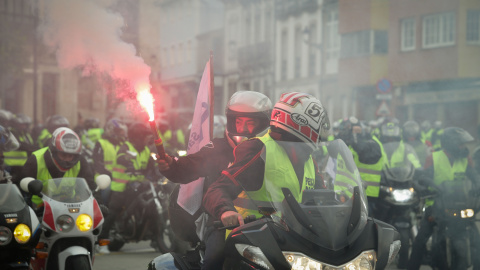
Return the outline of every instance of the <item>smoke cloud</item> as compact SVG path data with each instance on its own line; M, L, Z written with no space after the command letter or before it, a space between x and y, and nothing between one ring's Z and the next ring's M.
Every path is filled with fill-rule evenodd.
M136 56L136 50L134 46L123 41L120 37L124 21L120 14L114 12L108 9L117 2L113 0L46 0L46 17L40 28L45 44L55 49L58 63L61 68L70 69L80 67L83 71L83 75L87 76L93 73L106 74L116 80L124 80L137 91L150 89L149 77L151 70L141 57ZM125 94L117 93L121 96Z

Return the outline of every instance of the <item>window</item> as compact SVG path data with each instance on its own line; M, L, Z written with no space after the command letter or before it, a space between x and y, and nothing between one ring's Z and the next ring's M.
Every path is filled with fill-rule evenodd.
M415 22L415 18L409 18L401 20L401 51L411 51L415 49L415 44L416 40L415 37L416 33Z
M374 36L373 53L376 54L384 54L388 53L388 31L376 30L374 31L373 32Z
M466 37L466 39L467 43L480 44L480 10L469 10L467 13Z
M281 36L281 75L280 73L281 80L286 80L287 78L287 68L288 48L287 43L288 45L288 34L286 30L283 30Z
M56 100L57 102L56 96L58 88L59 80L59 75L54 73L42 73L42 80L42 115L44 119L47 117L52 115L56 113Z
M454 13L444 13L440 14L437 14L424 17L423 22L423 48L433 48L452 45L455 43L455 17Z
M320 49L316 46L318 46L317 35L317 28L315 23L312 23L309 27L309 42L310 44L308 50L309 50L308 57L308 75L310 76L314 76L316 71L316 51Z
M302 55L303 35L302 28L298 27L295 30L295 49L294 56L295 54L294 65L294 73L295 78L300 78L301 74L301 59Z
M326 31L325 35L326 41L325 47L326 59L338 59L340 51L340 36L338 32L338 10L332 10L327 12L327 19L325 31Z
M342 57L350 57L368 55L370 52L370 39L371 33L370 29L365 31L362 31L345 34L342 37L342 42L343 46L341 48Z

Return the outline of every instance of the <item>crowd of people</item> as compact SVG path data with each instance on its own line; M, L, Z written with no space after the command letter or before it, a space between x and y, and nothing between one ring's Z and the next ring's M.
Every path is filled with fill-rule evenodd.
M84 177L93 191L95 174L108 174L112 180L110 188L98 195L97 199L110 209L100 236L106 238L115 219L128 202L121 196L128 184L134 181L154 180L161 173L173 182L183 184L191 183L200 177L205 177L203 184L203 202L194 215L188 214L179 207L171 207L174 211L172 222L190 221L190 225L182 237L191 242L202 242L206 245L202 269L221 269L226 230L213 229L212 221L220 220L224 226L241 225L247 215L261 215L258 211L237 203L237 198L248 198L261 201L268 200L268 195L262 183L275 166L284 166L292 170L283 174L278 181L283 185L303 187L298 192L316 186L327 186L318 175L318 165L311 158L320 147L322 141L341 139L349 148L365 186L370 216L377 218L381 216L381 202L379 196L383 170L409 164L415 169L414 180L424 187L439 185L443 181L471 180L477 190L480 186L480 179L476 168L480 166L480 151L475 152L472 160L466 145L475 140L466 130L456 127L443 128L441 121L420 123L410 120L402 124L394 117L383 117L369 121L362 121L353 116L335 121L331 126L327 111L319 100L312 95L295 92L284 93L275 104L266 96L256 91L237 91L230 99L225 110L225 117L216 116L216 137L196 153L184 156L175 155L177 149L185 149L186 131L160 127L167 151L165 159L153 159L151 154L155 152L150 127L141 122L126 123L116 118L110 118L102 129L98 118L88 118L75 128L71 128L68 119L59 115L54 115L46 119L44 127L31 130L32 121L27 115L0 110L0 130L15 136L20 145L16 150L3 153L5 168L15 184L27 176L42 180L54 177ZM425 251L425 244L431 234L435 221L429 208L434 202L425 202L426 208L418 234L413 244L409 263L399 268L418 269ZM201 215L209 216L206 228L201 234L191 232L196 229L191 220L196 220ZM295 119L301 119L309 129L309 133L301 132ZM275 162L266 164L261 156L265 149ZM32 206L41 207L42 199L32 197ZM302 142L300 146L291 147L290 142ZM476 267L480 266L479 261L473 261Z

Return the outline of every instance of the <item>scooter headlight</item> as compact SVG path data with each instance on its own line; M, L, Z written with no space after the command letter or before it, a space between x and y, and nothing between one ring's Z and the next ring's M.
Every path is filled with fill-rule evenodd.
M10 229L6 227L0 226L0 246L4 246L9 244L11 242L12 238L12 233Z
M79 230L83 232L90 230L93 226L93 221L91 217L89 215L85 214L82 214L77 217L76 224Z
M62 232L68 232L72 230L74 222L72 217L68 215L61 215L63 216L59 216L56 221L56 227L57 231Z
M240 255L241 255L248 260L255 263L256 264L261 266L266 269L274 269L270 262L268 260L259 247L243 244L235 244L235 246Z
M330 270L371 270L375 269L376 255L375 251L371 250L369 251L365 251L351 261L339 266L335 266L324 263L313 259L301 253L293 252L283 252L284 257L291 266L293 270Z
M15 229L14 232L14 236L17 242L21 244L24 244L28 242L31 237L31 231L29 227L27 225L23 224L18 224Z
M475 215L475 211L472 209L464 209L466 210L461 210L461 217L464 218L470 218L474 216Z
M398 202L404 203L409 201L413 199L413 189L394 189L392 193L393 199Z

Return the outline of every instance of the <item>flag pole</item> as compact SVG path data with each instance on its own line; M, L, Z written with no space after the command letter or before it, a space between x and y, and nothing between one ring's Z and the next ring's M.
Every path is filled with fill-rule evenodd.
M210 140L214 139L213 138L214 115L214 81L213 62L213 53L214 52L210 51L209 66L210 64L210 87L209 91L210 111L210 123L209 128Z

